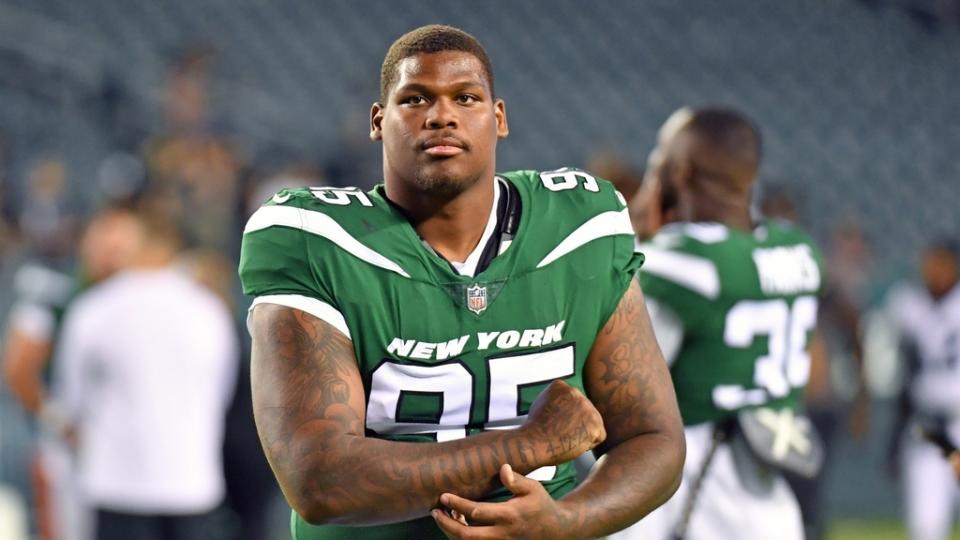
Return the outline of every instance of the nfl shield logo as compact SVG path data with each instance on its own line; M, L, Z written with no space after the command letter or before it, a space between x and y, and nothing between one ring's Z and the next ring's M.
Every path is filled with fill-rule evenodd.
M475 285L467 288L467 307L472 311L478 315L482 313L487 307L487 288Z

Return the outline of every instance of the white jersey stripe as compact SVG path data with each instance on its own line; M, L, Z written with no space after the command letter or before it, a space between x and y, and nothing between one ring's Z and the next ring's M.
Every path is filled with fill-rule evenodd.
M661 249L651 244L643 244L637 247L645 256L645 262L641 271L666 279L691 290L709 299L716 299L720 292L720 281L719 274L713 262L708 259L692 255Z
M398 265L360 242L330 217L323 213L290 206L264 206L259 209L250 217L243 234L254 232L274 226L284 226L299 229L312 234L326 238L354 256L368 263L409 278L409 274Z
M336 308L318 299L300 295L285 294L281 295L267 295L256 297L248 310L248 331L249 329L249 315L257 304L275 304L297 309L306 312L331 325L347 337L352 339L349 329L343 316Z
M595 216L583 224L567 236L538 264L536 268L541 268L555 261L563 256L592 241L604 237L618 235L633 235L634 233L627 210L617 211L608 211Z

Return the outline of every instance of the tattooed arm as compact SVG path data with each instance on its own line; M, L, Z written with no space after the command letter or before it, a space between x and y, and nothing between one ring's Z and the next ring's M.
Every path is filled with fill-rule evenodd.
M254 414L262 446L288 502L307 522L369 525L402 521L424 516L438 504L440 494L449 490L478 498L498 486L497 474L502 464L511 463L523 474L540 467L565 462L603 441L603 423L597 411L584 396L563 383L554 383L537 399L525 425L516 430L488 432L455 441L439 443L407 443L364 437L365 393L350 340L331 325L297 309L261 303L251 313L253 349L251 370Z
M604 418L608 438L595 451L600 457L586 481L561 501L566 507L574 509L572 523L588 537L602 536L624 528L664 503L679 487L685 455L684 432L669 371L657 345L639 284L634 280L621 301L617 310L598 336L587 362L584 376L587 393Z
M451 493L441 495L441 503L465 516L469 525L454 520L442 512L434 511L433 518L450 538L464 539L509 537L514 538L595 538L623 529L666 501L678 488L685 455L684 434L670 375L654 338L639 284L634 280L621 300L616 311L598 335L585 365L584 382L589 396L603 417L607 438L596 450L602 455L583 484L555 503L538 482L514 474L508 466L500 470L501 482L516 496L505 503L479 503Z

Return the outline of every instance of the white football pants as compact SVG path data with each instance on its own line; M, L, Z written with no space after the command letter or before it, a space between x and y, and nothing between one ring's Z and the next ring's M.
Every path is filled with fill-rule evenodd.
M759 463L740 438L735 438L731 441L720 443L703 481L684 540L804 540L803 527L798 504L792 491L780 473ZM679 522L691 488L702 467L703 461L712 442L714 424L701 424L685 428L687 451L682 483L676 494L665 504L631 527L607 538L614 540L671 540Z
M938 448L932 444L921 439L910 430L905 436L902 455L903 483L907 527L911 540L948 540L950 533L954 513L960 503L960 487L949 463ZM954 422L949 430L955 441L960 439L960 422Z

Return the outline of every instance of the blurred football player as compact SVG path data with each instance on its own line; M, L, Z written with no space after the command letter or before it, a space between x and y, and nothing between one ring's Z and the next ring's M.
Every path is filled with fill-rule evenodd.
M461 538L468 535L522 538L593 538L624 528L663 502L676 488L684 454L682 431L670 378L651 331L635 272L640 264L623 198L606 182L579 170L495 172L495 144L508 133L505 103L496 97L491 63L477 39L451 26L425 26L404 35L391 46L382 65L380 101L371 106L371 139L382 142L384 184L369 190L322 188L283 190L251 217L245 229L240 269L245 292L255 297L250 316L254 410L263 446L293 512L294 538ZM571 460L592 447L603 455L585 482L577 486Z
M929 246L923 254L921 264L923 286L903 285L892 290L887 299L887 310L899 331L901 347L907 366L907 377L900 401L900 409L891 444L891 456L902 471L907 528L912 540L941 540L949 537L953 517L960 499L960 490L949 460L956 466L956 448L960 440L960 285L960 252L955 244L941 240Z
M660 348L670 366L685 427L688 452L681 488L670 501L629 530L611 538L764 539L802 540L803 528L797 503L781 472L787 470L809 475L816 471L821 454L808 422L796 415L799 397L811 371L808 347L815 325L821 278L821 255L808 236L787 222L756 220L751 213L751 195L761 156L760 136L753 123L737 111L720 108L683 109L673 114L663 126L648 163L648 174L638 195L639 208L634 212L639 233L651 238L638 248L648 256L640 275Z

